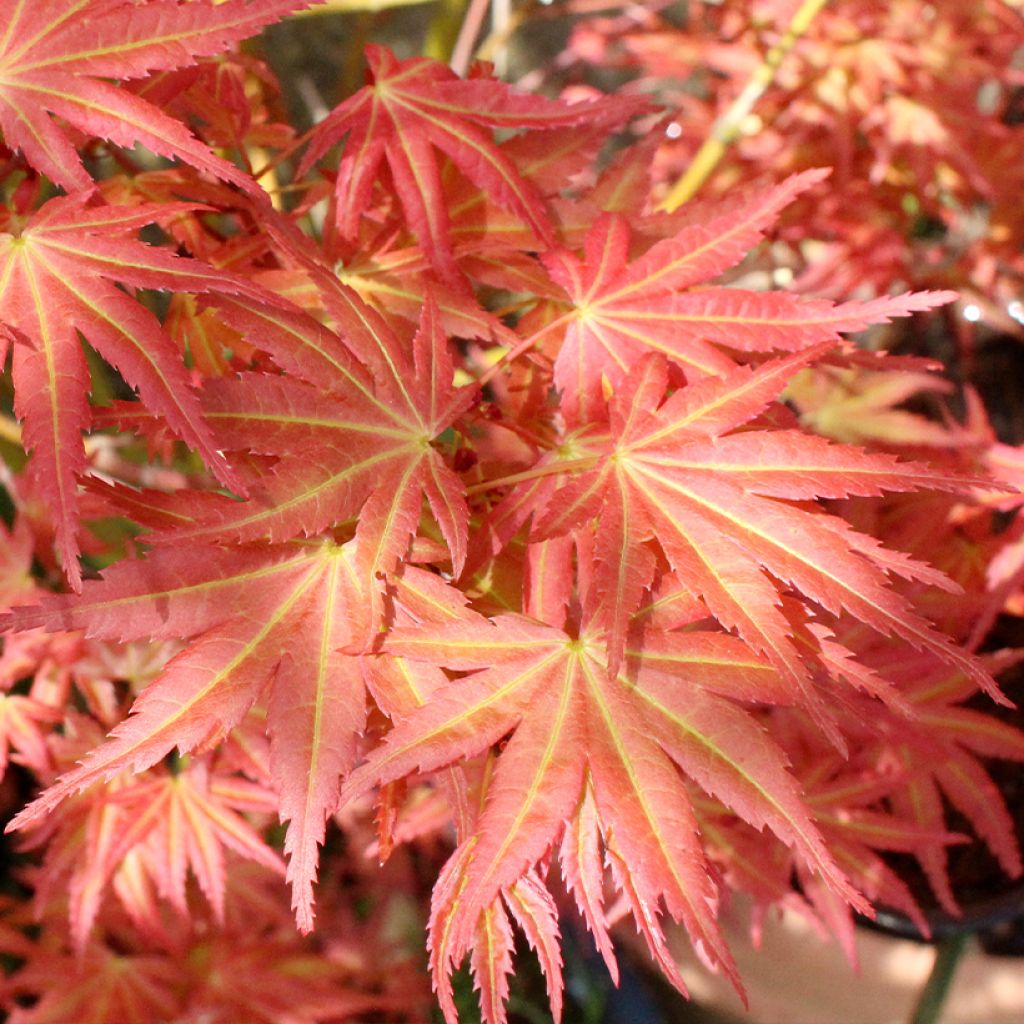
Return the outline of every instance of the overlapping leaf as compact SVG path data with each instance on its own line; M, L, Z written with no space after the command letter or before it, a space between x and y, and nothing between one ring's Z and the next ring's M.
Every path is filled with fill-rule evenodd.
M527 224L540 242L553 243L555 233L539 193L489 135L487 128L547 130L586 124L612 130L642 108L645 104L613 97L575 106L514 92L495 79L481 76L462 82L446 65L428 58L399 59L381 46L369 46L366 53L372 82L337 107L317 128L299 171L304 174L332 145L348 135L336 183L337 221L344 236L356 236L360 216L369 207L382 161L386 160L409 225L435 267L453 284L462 286L452 250L437 151L447 155L474 183Z
M869 325L949 302L955 293L924 293L839 305L819 300L805 300L783 292L755 292L734 288L691 288L738 264L785 204L823 178L821 171L799 174L772 188L755 190L710 210L706 220L685 224L676 234L656 243L638 258L630 260L631 227L622 214L601 215L586 236L582 260L565 249L543 257L553 279L565 289L573 307L555 365L555 382L562 392L563 408L578 422L600 414L603 378L616 387L643 353L657 350L695 376L723 373L736 364L728 352L795 351L810 344L839 338L839 332L861 330Z
M30 164L68 190L92 189L93 183L63 122L85 133L129 148L139 143L161 156L186 162L252 192L259 192L254 181L204 146L185 126L148 101L114 84L107 79L135 79L153 71L182 67L223 50L294 10L309 6L312 0L192 0L188 3L160 0L140 4L130 0L1 0L0 5L0 128L10 148L22 150Z
M731 700L732 693L749 693L751 678L772 669L737 638L715 633L674 634L665 640L674 654L648 667L639 652L635 675L611 673L602 629L584 625L578 636L514 615L492 621L464 614L457 622L394 630L384 645L388 652L470 673L435 692L427 703L401 720L346 784L342 799L419 772L433 771L481 753L507 736L487 786L487 802L472 834L463 841L433 918L433 936L447 962L456 962L473 946L480 919L503 890L519 880L562 838L566 821L574 822L589 799L620 887L654 955L677 985L683 984L665 950L657 911L662 902L671 916L682 921L705 954L735 976L731 960L715 922L716 887L708 871L681 771L757 827L769 827L847 900L859 900L830 859L785 768L785 758L754 721ZM600 881L573 861L580 907L604 950L608 948L607 929L601 912Z
M244 490L239 478L232 473L205 423L179 354L154 315L116 284L191 292L216 291L242 295L272 306L281 304L261 288L197 261L183 259L133 238L137 229L175 211L173 206L108 207L90 205L86 194L51 199L23 225L9 219L8 230L0 233L0 326L0 353L12 335L16 411L24 421L25 446L32 451L36 479L53 512L66 574L74 587L79 583L76 479L85 463L80 433L89 426L88 394L90 381L79 332L135 386L145 404L200 453L225 484Z
M907 779L896 772L879 779L869 772L836 770L835 760L819 749L817 762L799 775L808 799L830 849L850 876L872 901L906 914L924 936L929 936L929 926L919 905L904 880L876 851L894 851L924 854L940 850L962 838L939 827L923 825L907 816L896 815L872 807L884 793L900 789ZM839 933L850 954L855 955L852 920ZM830 767L837 773L831 779L827 773Z
M970 481L854 448L837 446L795 430L738 430L769 407L791 375L821 353L811 350L752 369L744 367L677 391L658 407L668 382L663 357L647 356L635 369L612 411L610 435L583 432L572 446L577 475L535 518L535 536L556 536L597 518L596 556L613 635L612 664L623 647L626 624L654 570L646 544L653 539L686 590L703 601L712 615L766 655L806 699L808 674L779 604L785 587L835 613L845 611L881 633L896 636L959 667L995 695L999 691L981 665L916 615L902 596L886 587L887 572L948 588L955 586L939 573L854 531L821 509L793 502L923 487L960 489Z
M912 657L892 647L878 644L862 653L865 660L897 679L915 713L910 721L886 730L883 741L889 753L907 772L906 784L893 791L889 798L896 811L924 829L939 831L946 827L946 800L962 814L1011 878L1022 874L1021 853L1011 813L1002 794L986 769L984 759L1006 759L1024 763L1024 733L1009 723L962 704L977 691L975 682L963 671L942 663L928 652ZM952 914L960 913L949 878L947 850L940 847L915 851L939 902Z
M218 382L207 389L205 412L222 448L279 456L283 461L251 485L251 500L241 503L213 496L197 505L191 499L165 503L181 513L182 525L170 527L154 538L164 543L223 538L280 540L318 532L332 524L360 516L356 536L362 577L368 582L371 600L378 601L381 576L397 567L419 525L424 497L437 521L457 572L465 559L468 512L461 483L430 442L450 426L472 403L476 390L453 386L454 368L435 302L428 298L409 355L382 318L341 285L334 286L331 311L346 324L344 336L375 371L376 386L355 364L327 366L326 358L313 365L321 367L318 389L289 378L251 375L238 380Z
M561 950L559 945L557 908L553 899L536 871L531 870L481 910L468 945L470 965L478 992L483 1024L503 1024L507 1019L505 1007L509 994L509 979L514 973L515 938L510 918L520 927L537 955L547 983L548 1000L553 1021L560 1021L562 1006ZM446 865L434 889L430 945L431 965L438 1002L447 1022L458 1022L458 1011L452 991L451 972L465 956L467 949L453 946L453 934L447 914L448 901L457 898L466 881L464 871L473 848L464 846Z
M84 628L89 635L119 640L138 638L190 638L192 642L139 697L129 718L114 729L111 736L18 816L16 827L29 824L73 793L124 770L139 771L156 763L175 747L183 753L228 733L273 680L268 710L273 775L278 785L281 817L290 822L286 843L297 918L304 931L312 927L312 884L316 875L317 847L336 800L341 775L351 765L365 713L364 682L357 660L340 653L350 642L350 620L360 618L364 598L356 582L353 548L326 541L267 547L163 549L142 562L124 562L111 569L103 581L86 583L80 598L48 596L38 609L22 609L4 617L4 627Z
M130 419L152 440L185 439L236 494L139 492L90 481L91 511L126 513L150 529L146 559L119 563L75 598L52 596L0 619L0 628L80 629L97 638L173 640L184 648L141 693L131 715L15 820L22 827L77 793L47 828L94 831L103 867L75 875L84 907L97 904L112 859L130 846L133 877L183 910L186 865L219 909L222 844L277 864L236 814L245 798L211 799L197 754L179 776L157 763L172 750L207 751L263 703L295 910L302 930L311 929L318 850L337 800L383 788L378 847L384 855L404 837L391 812L408 778L427 772L452 803L458 846L434 889L430 955L443 1012L455 1019L449 971L468 954L489 1023L503 1021L516 924L539 953L555 1017L561 1004L556 908L545 882L553 859L614 975L606 892L614 885L666 975L684 987L663 935L663 915L682 920L705 959L736 975L715 919L721 886L747 879L760 902L785 899L795 865L808 900L866 908L856 890L904 899L871 851L878 846L937 853L942 793L966 808L971 790L992 796L974 754L1024 756L1018 735L956 705L962 690L904 682L891 664L874 662L840 627L853 618L861 635L919 649L929 667L998 694L985 670L916 612L889 577L949 588L944 576L854 529L820 501L919 488L959 489L975 482L806 434L776 399L845 332L947 300L947 292L835 305L702 284L740 263L784 204L824 177L816 171L659 218L648 211L655 135L590 185L596 149L643 104L614 98L575 106L514 93L480 66L465 83L440 63L369 49L370 81L315 130L302 175L336 143L344 144L324 245L297 230L328 188L319 182L293 209L210 217L180 193L228 210L255 185L154 104L174 102L195 64L302 2L294 0L0 0L0 131L32 167L72 194L31 211L31 188L4 179L15 199L0 240L0 341L13 341L16 405L74 586L82 431L91 425L80 332L142 397ZM860 702L878 713L865 751L903 758L916 810L881 816L872 777L854 794L789 766L782 721L810 716L834 746L863 737L850 713ZM144 207L103 207L74 143L78 132L192 164L104 186L105 198L151 196ZM198 374L214 376L195 397L175 346L130 288L172 288ZM175 107L213 120L211 138L241 145L252 113L240 64L231 74L226 123L201 92ZM37 771L46 770L51 743L10 695L5 724ZM1000 803L967 811L1008 870L1021 867ZM174 242L240 277L139 244L133 233L159 216ZM256 286L257 279L299 298L302 310ZM466 483L479 508L472 545ZM466 340L459 366L444 330ZM185 73L145 84L148 73L182 68ZM456 386L482 372L486 387ZM154 856L140 874L140 843Z
M183 918L189 914L186 890L187 875L191 869L218 922L224 919L226 851L231 851L283 876L284 866L279 856L240 812L273 810L274 794L267 788L224 772L212 771L206 759L194 759L176 774L159 765L129 782L119 777L88 795L72 799L61 816L45 823L27 837L29 847L45 844L45 854L36 886L39 901L61 901L67 889L73 945L81 953L86 948L109 885L115 890L133 923L144 933L163 936L167 930L158 908L164 900Z

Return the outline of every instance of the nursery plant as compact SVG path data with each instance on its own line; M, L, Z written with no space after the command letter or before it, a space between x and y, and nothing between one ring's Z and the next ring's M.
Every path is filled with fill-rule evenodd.
M1002 199L1004 164L975 168L954 135L908 128L938 72L893 35L943 25L990 92L952 86L930 103L1011 151L1021 141L1007 107L1020 83L998 63L1024 51L1017 5L898 2L637 5L599 22L577 12L567 53L629 52L630 80L605 95L579 80L542 94L506 83L489 64L417 55L417 41L365 46L365 75L307 132L288 123L269 44L242 44L270 24L319 9L301 0L0 0L0 350L3 354L0 741L8 831L0 943L6 970L0 993L12 1024L244 1021L304 1024L429 1019L434 999L449 1024L473 1012L451 977L468 961L483 1021L504 1023L518 957L537 957L554 1019L563 1008L561 932L581 920L614 979L622 934L638 934L661 973L686 994L665 928L683 928L705 964L743 986L717 921L734 894L750 897L755 918L788 905L827 925L853 955L853 916L895 907L929 932L920 896L893 867L892 852L916 857L938 905L959 912L947 849L971 839L949 823L953 807L1012 878L1023 870L1013 816L986 769L990 758L1024 761L1024 734L991 712L1011 704L998 679L1020 656L987 638L1021 607L1020 450L996 436L974 391L956 408L933 359L884 353L877 326L908 318L932 337L962 288L1003 309L1020 268L1021 215ZM990 211L1010 224L938 274L904 272L918 250L952 245L953 220ZM658 68L672 89L644 77L659 33L692 39L709 30ZM736 142L726 128L763 93L772 127ZM848 160L834 172L822 140L842 128ZM483 5L471 3L455 52L464 52ZM870 45L890 89L867 73ZM880 231L889 262L871 266Z

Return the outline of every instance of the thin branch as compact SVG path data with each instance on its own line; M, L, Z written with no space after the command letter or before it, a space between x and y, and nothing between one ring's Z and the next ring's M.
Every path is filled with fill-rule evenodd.
M478 47L476 55L478 59L497 62L497 58L508 44L511 38L534 11L538 0L524 0L521 6L512 9L506 21L502 22L501 27L493 25L489 34Z
M461 77L465 75L471 61L474 45L479 35L485 16L490 4L490 0L470 0L469 6L466 12L455 44L453 48L450 66Z
M774 80L781 63L797 41L806 31L829 0L804 0L794 15L781 39L771 48L731 106L716 122L687 169L660 204L660 208L670 212L688 201L709 177L739 133L741 126L759 99Z
M546 324L534 333L507 351L481 374L476 383L482 388L500 372L507 365L537 345L540 340L559 328L569 323L575 315L575 308Z

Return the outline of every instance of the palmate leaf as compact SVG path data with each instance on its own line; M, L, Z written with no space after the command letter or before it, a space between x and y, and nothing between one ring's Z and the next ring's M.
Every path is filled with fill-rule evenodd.
M537 956L547 984L548 1001L554 1022L561 1019L563 985L561 974L562 961L558 930L558 912L554 900L536 871L529 871L481 911L469 942L470 966L479 995L482 1024L506 1024L505 1004L509 995L509 977L514 974L514 936L512 920L520 927ZM466 950L452 948L453 932L448 926L447 908L451 900L457 898L466 881L464 871L472 851L471 846L463 846L442 870L433 893L429 949L435 989L440 1007L447 1021L458 1022L458 1011L452 991L451 972L463 958Z
M176 747L183 753L227 734L272 681L268 709L272 774L278 787L281 818L290 822L285 847L299 926L307 932L312 926L312 885L316 876L317 846L323 840L326 818L335 806L341 776L353 762L365 714L364 682L358 659L340 653L350 642L351 620L361 618L364 598L358 585L353 548L326 540L277 546L226 548L194 546L160 550L141 562L121 562L100 582L87 582L79 599L50 596L37 608L19 609L3 617L2 627L62 629L83 628L89 635L123 641L138 638L187 638L192 641L140 695L129 718L115 728L108 739L21 813L12 827L27 826L71 794L125 770L138 771L151 766Z
M180 1007L181 967L162 954L140 951L122 952L104 943L93 943L81 956L75 957L51 941L48 947L31 946L32 960L20 974L15 987L34 996L29 1019L33 1024L60 1024L69 1020L81 1024L109 1024L113 1019L122 1024L151 1024L154 1020L173 1019ZM9 1020L27 1020L21 1009L16 1009Z
M541 243L554 242L554 229L539 193L495 143L487 128L549 130L587 124L613 130L647 105L642 101L609 97L576 106L515 92L494 78L479 76L463 82L444 63L428 58L397 59L389 50L375 45L366 48L371 83L340 104L317 128L298 171L304 175L331 146L347 136L335 187L337 224L344 237L355 238L362 213L369 208L382 161L386 160L409 227L415 232L425 253L449 284L465 288L454 260L441 181L438 150L452 160L467 177L526 224Z
M923 825L909 818L866 807L877 802L879 796L898 789L907 780L895 772L880 781L869 773L837 772L836 777L828 778L828 768L837 764L827 753L819 751L819 762L800 775L808 801L830 849L849 875L874 904L879 903L907 914L924 937L929 937L930 929L922 911L906 883L875 851L927 853L961 841L963 837L940 828ZM851 962L857 962L853 917L847 914L847 921L836 930Z
M174 773L161 764L129 781L122 777L70 800L59 817L40 823L37 832L26 837L28 847L45 843L45 853L35 885L40 904L67 902L73 942L78 953L84 952L110 886L133 922L144 934L166 936L166 926L157 907L165 901L184 919L189 917L186 882L190 869L219 922L224 918L226 849L256 862L279 875L284 875L284 862L240 812L274 810L274 794L267 788L236 776L210 770L206 759L196 758Z
M0 325L0 354L6 354L5 340L12 337L16 411L23 420L25 445L32 452L35 476L53 514L65 572L74 587L79 586L76 479L86 463L80 433L89 426L89 375L79 339L79 331L135 387L148 408L164 419L176 435L195 448L228 487L245 490L240 478L231 471L202 418L200 406L178 352L154 314L116 285L190 292L218 292L244 296L275 308L285 303L244 279L136 240L138 228L174 213L176 205L119 207L93 206L87 193L51 199L23 224L8 223L8 231L0 232Z
M20 149L32 166L69 191L91 189L94 185L69 134L50 114L90 136L108 139L125 148L140 143L153 152L170 159L179 159L258 195L258 185L194 137L185 126L148 101L114 85L108 79L127 80L192 64L200 57L217 54L292 11L309 6L312 0L190 0L151 0L143 5L131 0L0 0L0 130L11 149Z
M117 792L116 799L127 819L111 850L110 861L119 863L135 845L145 844L139 852L143 870L153 876L158 891L184 917L188 916L186 873L190 868L220 922L224 918L225 850L231 850L282 875L285 866L256 829L238 812L260 807L273 808L273 794L241 779L212 775L203 761L191 761L185 770L173 775L161 773L139 779Z
M838 305L822 300L807 300L782 292L753 292L737 288L693 287L736 265L761 238L764 230L793 198L822 179L824 172L807 171L771 188L753 190L703 211L705 219L684 224L674 235L657 242L639 257L630 260L631 223L621 214L599 216L586 236L582 259L565 249L543 256L552 278L565 290L573 308L555 361L554 376L566 413L577 423L601 414L602 378L615 388L641 355L656 350L685 369L690 378L725 372L736 364L729 352L795 351L814 343L839 340L839 332L859 331L872 324L949 302L957 296L951 292L920 293Z
M895 810L924 829L939 831L945 828L947 801L969 822L1008 876L1017 879L1024 871L1013 818L1004 796L985 768L985 759L1005 759L1024 763L1024 733L1009 723L962 704L976 692L976 683L966 672L940 661L927 651L912 657L892 646L876 643L861 653L865 661L892 676L900 686L914 712L910 719L884 730L881 741L885 758L901 765L907 773L906 783L888 796ZM940 904L952 914L960 913L949 877L947 853L942 846L914 851ZM999 666L999 654L986 656Z
M384 320L342 285L333 286L331 310L344 325L343 337L374 370L375 384L355 367L319 360L319 389L288 378L250 375L239 380L215 382L206 389L205 420L213 426L220 448L281 457L281 462L250 484L251 498L242 503L212 495L198 504L192 496L163 502L163 509L177 513L177 526L167 522L153 540L164 545L192 541L283 539L316 533L337 522L359 517L356 535L358 563L374 612L367 620L368 631L379 618L382 578L397 567L419 525L424 498L437 522L457 573L465 561L468 511L461 482L430 442L448 428L475 400L476 388L453 386L454 368L435 302L428 294L410 354Z
M888 573L950 589L956 586L938 572L851 530L845 523L809 501L921 488L964 489L974 481L854 448L835 445L796 430L739 430L769 407L793 374L822 354L813 349L754 368L742 367L676 391L658 407L669 381L664 358L652 354L639 363L612 405L609 435L586 429L568 443L576 478L534 511L534 538L557 536L596 521L595 556L612 636L611 663L616 667L624 644L626 625L650 576L645 544L653 540L683 586L724 626L767 655L800 699L810 701L809 672L780 604L788 587L836 614L845 611L881 634L896 636L960 669L995 696L999 690L981 664L915 614L906 599L886 586Z
M733 692L748 694L753 676L772 669L737 638L718 633L675 633L664 637L675 658L661 657L652 668L638 652L632 675L610 673L603 629L584 623L577 635L513 614L492 620L464 613L456 622L395 629L384 643L386 652L471 673L436 691L423 706L402 719L343 787L342 800L418 772L434 771L481 753L507 736L490 774L485 807L439 884L431 936L441 972L475 946L477 930L499 895L524 877L562 838L566 828L584 827L577 817L589 806L624 896L655 957L677 986L683 983L664 948L658 907L681 920L704 955L736 977L730 956L715 922L717 889L706 863L683 775L716 796L757 828L768 827L844 899L863 905L830 858L785 767L785 757L751 716L730 698ZM594 857L572 858L569 870L584 915L605 951L610 947L592 870L579 868Z
M0 691L0 779L2 779L11 761L23 765L41 774L49 767L50 754L46 741L47 734L63 719L61 710L30 696ZM3 690L10 683L3 680Z

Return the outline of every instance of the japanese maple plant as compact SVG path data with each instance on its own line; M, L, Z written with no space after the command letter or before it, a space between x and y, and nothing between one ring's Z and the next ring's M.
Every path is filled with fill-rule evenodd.
M639 92L567 101L514 89L479 62L462 77L441 61L366 48L367 79L303 137L281 119L273 74L241 41L310 5L302 0L0 0L0 348L4 361L0 751L13 868L3 887L0 949L9 959L0 992L13 1022L423 1020L434 997L449 1024L460 1016L451 975L468 960L485 1022L504 1022L517 932L539 958L554 1018L562 1009L560 930L581 918L614 978L619 935L637 931L668 981L686 992L665 929L684 929L701 959L743 988L717 917L731 893L749 896L757 920L774 905L798 907L852 945L853 916L884 903L928 928L918 901L883 852L914 854L942 905L956 913L946 847L967 840L947 825L945 801L957 808L1011 876L1022 872L1013 821L981 758L1024 758L1024 736L968 699L1008 704L994 676L1016 653L974 653L1018 591L1020 532L1004 526L1021 470L1016 450L993 442L977 402L966 425L895 408L910 393L940 389L924 360L863 351L844 335L951 303L951 290L826 299L752 286L764 240L792 200L812 211L828 169L772 174L672 206L657 174L665 111ZM815 386L857 379L881 390L838 435L844 398Z

